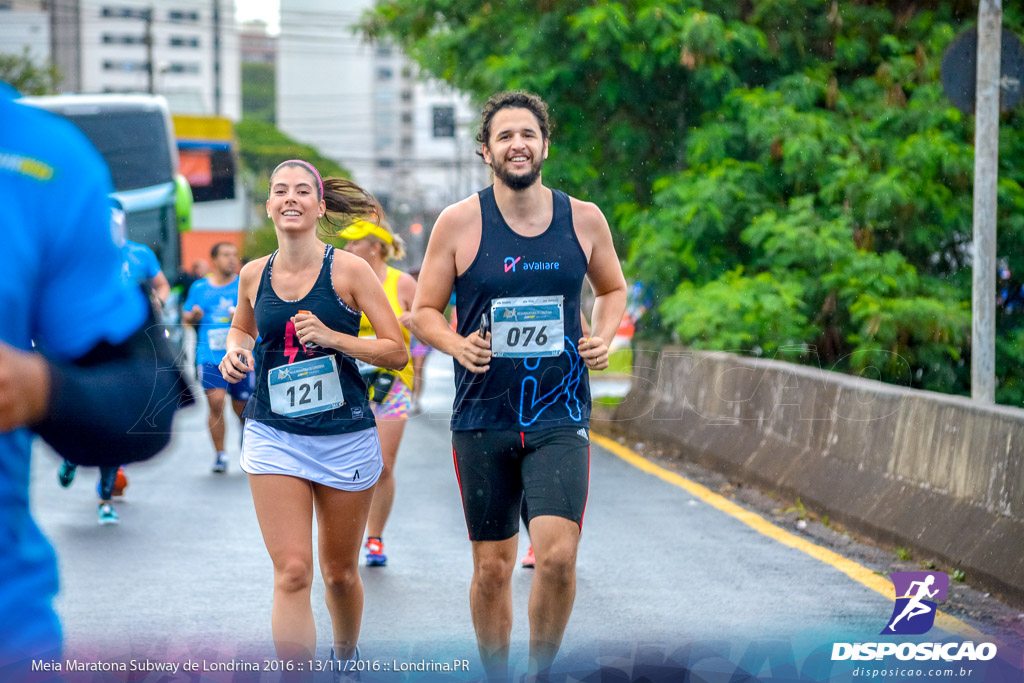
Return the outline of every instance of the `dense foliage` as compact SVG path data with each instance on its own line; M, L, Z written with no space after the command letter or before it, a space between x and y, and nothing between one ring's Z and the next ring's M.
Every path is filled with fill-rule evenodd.
M21 54L0 54L0 81L5 82L13 87L21 94L27 96L37 96L55 94L61 79L60 71L53 65L40 65L32 57L29 48L25 47Z
M917 387L955 393L969 392L973 118L952 108L940 85L940 61L949 42L976 22L976 3L955 1L677 0L471 2L467 0L384 0L363 24L368 36L395 40L427 71L482 100L501 88L524 88L538 92L550 103L556 127L544 181L601 205L610 216L629 276L641 282L651 304L642 328L646 335L695 347L783 357ZM1001 117L998 256L1017 279L1003 284L1014 297L1024 274L1024 115L1019 109ZM1024 398L1024 321L1019 302L999 312L998 401L1020 404ZM1004 27L1024 34L1024 13L1019 5L1004 3Z
M276 102L275 66L271 64L244 62L241 65L242 102L243 118L259 121L269 124L275 124Z
M283 161L289 159L302 159L314 165L323 177L350 177L349 173L334 161L322 156L315 148L296 141L269 123L257 120L245 119L234 126L239 142L240 155L247 172L254 176L254 197L261 206L267 197L270 173ZM271 253L277 246L277 239L273 224L267 218L262 225L246 233L246 241L243 247L243 257L247 259L256 258Z

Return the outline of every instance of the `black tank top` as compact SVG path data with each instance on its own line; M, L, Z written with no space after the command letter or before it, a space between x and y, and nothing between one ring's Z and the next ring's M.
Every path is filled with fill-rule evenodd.
M361 378L354 360L341 352L316 346L307 349L298 340L291 317L303 309L315 314L329 329L358 337L361 314L348 306L338 297L332 282L334 247L327 245L318 277L311 291L299 301L285 301L278 297L271 286L272 268L278 251L271 256L264 270L258 290L254 310L256 323L260 336L254 352L256 363L256 389L242 416L267 424L279 430L300 435L333 435L358 431L376 426L368 404L366 384ZM276 368L311 359L334 356L345 403L338 408L296 417L285 417L272 410L269 390L270 374Z
M477 334L482 314L490 316L492 300L507 297L563 297L564 348L558 356L523 358L494 357L486 374L472 374L455 361L456 396L451 424L452 431L511 429L517 431L529 431L568 426L588 427L590 414L589 376L576 348L582 333L580 319L580 295L588 263L573 226L570 198L564 193L553 189L553 213L551 223L543 233L534 237L521 236L510 228L501 214L494 197L493 186L478 192L482 217L481 237L477 255L469 267L455 282L458 331L460 335ZM492 332L492 349L496 340Z

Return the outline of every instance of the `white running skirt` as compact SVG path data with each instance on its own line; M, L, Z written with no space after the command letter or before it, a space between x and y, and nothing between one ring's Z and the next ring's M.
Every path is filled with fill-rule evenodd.
M250 474L277 474L297 477L338 489L349 491L361 491L373 486L379 478L383 467L380 443L376 427L346 434L315 436L299 435L278 430L249 418L245 423L240 464L242 470Z

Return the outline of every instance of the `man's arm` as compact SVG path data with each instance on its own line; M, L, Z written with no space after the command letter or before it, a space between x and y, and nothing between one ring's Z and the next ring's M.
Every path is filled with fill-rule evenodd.
M161 269L150 280L150 285L157 298L162 304L166 302L170 292L170 285L165 275Z
M202 287L197 280L189 289L189 291L182 306L182 311L181 321L185 324L196 326L200 319L204 316L204 312L197 302L198 295Z
M460 225L467 217L467 206L463 203L448 207L438 218L428 243L413 304L413 319L417 336L433 347L451 355L470 372L479 373L488 371L491 356L489 332L486 339L475 333L463 337L449 327L443 313L449 301L457 272L456 257L457 239Z
M111 466L148 458L163 448L169 440L173 415L178 408L191 404L193 399L154 320L151 316L143 326L120 344L101 342L83 356L71 362L52 361L35 352L24 352L0 342L0 432L28 425L65 458L77 464Z
M591 316L592 330L590 336L579 340L579 351L588 367L593 370L600 370L608 367L609 344L617 331L625 311L627 296L627 287L614 246L609 226L603 214L597 206L591 203L580 202L573 207L575 224L578 231L591 246L587 277L596 296Z

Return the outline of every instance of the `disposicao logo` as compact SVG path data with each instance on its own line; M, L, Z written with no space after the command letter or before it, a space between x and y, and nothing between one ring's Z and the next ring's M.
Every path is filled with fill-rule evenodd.
M880 635L922 635L929 631L934 625L938 604L946 599L950 581L949 576L941 572L922 571L918 572L894 572L890 576L894 583L896 599L892 614ZM997 655L997 646L993 643L983 643L948 641L907 643L885 642L849 643L833 643L832 661L849 660L880 660L894 655L898 660L939 661L989 661Z
M933 628L938 603L946 599L950 581L949 576L941 572L921 571L919 572L895 572L891 575L895 588L896 599L892 614L886 627L882 630L880 634L921 635Z

